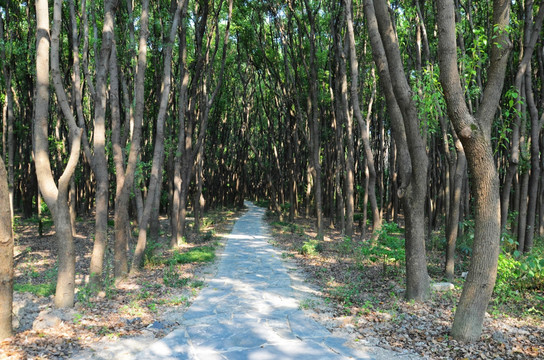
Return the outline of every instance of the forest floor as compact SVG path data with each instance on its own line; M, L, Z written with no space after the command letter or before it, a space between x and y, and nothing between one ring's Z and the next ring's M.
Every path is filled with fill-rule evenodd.
M539 295L535 298L520 301L520 293L516 302L500 302L494 298L488 309L480 341L470 344L464 344L451 339L449 333L464 280L460 275L454 283L455 289L443 292L433 292L430 300L422 303L404 300L404 265L397 260L399 251L403 251L403 234L382 233L390 246L371 246L368 240L362 240L359 232L351 240L344 237L335 229L327 228L322 242L315 242L315 221L298 218L293 222L280 221L272 215L268 219L274 234L275 244L284 250L283 256L293 259L307 274L306 279L322 289L324 302L336 308L332 318L342 319L345 326L351 328L362 342L388 349L405 349L432 359L544 359L544 303L538 299L543 299L544 289L539 289ZM443 252L431 249L428 253L429 272L433 282L442 282ZM310 299L305 305L319 312L322 304ZM397 249L390 244L399 244Z
M183 312L180 307L187 307L194 300L206 277L213 273L215 253L222 250L221 235L229 233L239 213L228 210L212 211L204 217L201 234L191 233L186 244L174 250L167 250L167 244L170 238L168 220L162 219L159 240L151 243L150 251L146 253L145 267L138 275L129 277L116 285L111 277L105 277L105 286L99 290L90 289L87 276L92 248L94 218L77 221L77 233L74 238L76 246L76 303L73 309L63 310L53 309L54 284L56 280L56 245L53 225L45 221L43 237L39 237L37 224L32 221L17 219L15 229L15 259L14 326L17 334L0 342L0 359L66 359L85 351L93 350L97 343L112 343L122 338L138 337L140 341L152 342L164 336L177 325ZM106 254L106 271L112 272L112 252ZM113 234L113 223L109 230Z
M151 342L164 336L176 326L181 317L180 305L187 307L195 298L205 279L213 274L215 266L208 251L222 251L221 235L229 233L238 213L224 210L207 214L200 235L191 234L187 243L175 252L165 250L169 237L167 219L162 220L160 241L152 244L143 272L116 285L108 277L102 291L91 290L86 283L92 245L94 220L90 218L78 222L75 239L77 251L77 301L74 310L56 311L52 305L53 284L56 278L54 228L46 226L44 236L39 238L37 223L18 220L16 224L16 270L15 315L16 335L0 343L0 359L66 359L94 348L98 343L106 344L133 337ZM445 292L434 292L431 299L423 304L403 300L404 264L397 260L401 242L397 249L383 248L365 253L360 250L370 248L365 240L348 240L335 230L329 227L322 242L315 242L314 221L298 218L293 222L278 221L276 217L269 217L274 244L282 249L284 258L297 264L307 281L321 291L322 296L300 299L301 306L327 327L339 327L357 337L363 344L397 350L408 350L430 359L519 359L544 358L544 303L492 303L488 311L481 340L472 344L461 344L450 338L449 332L464 279L455 280L455 289ZM441 252L429 249L429 271L433 281L441 281ZM111 253L107 253L107 269L111 271ZM401 239L403 234L397 234L393 239ZM361 239L359 233L353 239ZM180 259L172 264L171 259Z

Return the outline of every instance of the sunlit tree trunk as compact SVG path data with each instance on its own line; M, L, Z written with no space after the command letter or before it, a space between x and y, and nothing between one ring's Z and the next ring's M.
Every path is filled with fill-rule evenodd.
M57 186L53 178L49 157L48 131L49 105L49 11L47 0L36 0L36 9L37 30L36 35L36 82L35 113L33 137L34 156L39 187L44 199L52 213L55 226L58 246L58 271L56 292L54 302L56 307L72 307L74 303L75 275L75 255L68 203L68 193L69 183L77 165L79 158L81 134L82 130L76 127L70 129L70 143L71 147L69 160Z
M156 193L160 191L159 182L162 178L161 174L164 157L164 127L170 93L171 83L172 57L173 48L181 16L181 11L186 0L178 0L172 20L168 41L165 51L163 76L161 88L160 105L157 120L153 158L149 188L145 201L144 210L143 215L138 224L139 228L138 239L130 272L134 274L138 272L142 265L143 257L147 242L147 229L153 205L155 205Z

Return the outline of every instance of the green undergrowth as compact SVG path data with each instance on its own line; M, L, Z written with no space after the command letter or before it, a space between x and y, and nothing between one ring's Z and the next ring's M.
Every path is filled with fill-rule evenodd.
M517 247L517 242L507 236L503 238L503 246L498 261L498 269L493 302L497 310L504 307L521 315L528 315L544 317L544 245L542 239L536 239L534 248L529 252L522 254L517 250L510 250Z
M29 283L23 284L19 284L15 283L13 289L17 292L26 292L31 293L37 296L46 297L54 294L56 289L56 283L52 282L53 283L30 284Z
M186 252L180 252L176 250L173 254L171 258L166 260L165 264L169 265L180 264L194 263L203 262L209 262L215 260L215 246L201 246L192 249Z

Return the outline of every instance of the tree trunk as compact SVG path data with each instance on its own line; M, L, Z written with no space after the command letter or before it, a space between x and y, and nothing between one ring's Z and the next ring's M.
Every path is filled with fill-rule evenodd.
M472 177L472 192L475 202L475 226L472 259L452 328L452 336L459 341L475 341L480 337L485 313L495 284L500 243L501 220L500 214L499 181L491 145L491 126L501 95L508 56L511 47L505 27L509 24L510 1L504 0L494 0L493 5L493 22L495 29L495 39L491 49L490 64L487 84L476 117L470 114L465 101L457 66L457 51L455 31L454 5L452 0L440 0L437 4L438 13L437 17L439 42L438 51L440 70L440 80L443 88L449 115L467 156L467 160Z
M70 142L71 148L69 160L57 186L54 181L50 165L48 137L49 89L49 12L47 0L36 0L36 9L37 30L36 35L36 80L35 113L33 137L34 156L39 187L44 199L52 213L56 231L58 251L58 272L56 292L54 302L56 307L72 307L74 303L75 275L75 258L68 203L68 193L69 183L79 160L80 143L82 130L70 124Z
M304 0L310 26L309 45L310 43L310 61L309 65L310 75L310 95L311 117L309 121L311 145L311 161L313 170L312 173L314 180L314 191L317 222L317 239L323 238L323 231L324 227L323 222L322 187L320 152L320 127L318 101L317 63L317 56L316 41L315 37L316 33L316 25L313 10L309 5L308 0Z
M129 200L130 193L133 189L134 181L134 176L140 151L140 144L143 118L144 114L145 72L147 60L147 40L149 33L148 29L149 19L149 0L143 0L142 5L142 12L140 18L140 33L135 88L134 124L131 145L124 176L117 177L117 189L115 199L114 221L115 225L114 260L114 277L117 279L124 277L128 272L127 245L128 246L127 228L129 220L128 214ZM119 142L118 146L114 144L114 156L116 163L116 168L120 168L123 165L118 163L122 158L122 146Z
M177 148L174 161L174 190L171 219L172 235L170 246L172 247L183 244L183 233L181 219L181 215L182 183L182 159L184 159L185 131L185 123L187 104L187 95L189 80L189 72L186 64L187 58L186 27L183 23L180 30L179 61L179 65L181 68L181 82L179 92L179 110L178 114L179 126L179 130ZM185 6L183 11L184 16L187 7Z
M407 82L402 63L396 33L391 22L386 3L382 0L376 1L375 8L371 0L365 0L365 9L376 65L380 69L380 73L388 98L389 111L400 112L400 118L398 113L391 117L396 123L402 117L402 127L398 123L392 127L399 153L401 164L405 161L410 163L410 171L406 168L400 171L410 175L408 184L401 185L399 190L403 198L406 222L406 269L407 283L406 298L418 301L426 300L430 295L430 287L426 261L425 246L425 202L427 190L427 174L428 160L424 143L419 130L419 121L417 111L411 95L411 90ZM397 134L404 129L404 135ZM405 148L401 136L404 136Z
M104 5L104 23L102 33L102 40L99 63L96 74L96 85L93 142L94 147L93 162L93 170L95 174L97 187L95 201L95 237L90 265L91 283L95 284L99 284L101 280L105 252L107 244L108 210L108 195L109 185L108 162L106 155L106 114L107 92L107 79L108 67L114 33L113 34L114 16L114 2L117 0L107 0Z
M460 214L461 199L462 187L466 170L466 159L463 147L458 137L454 134L455 145L457 154L457 159L455 167L455 171L453 177L453 184L450 198L449 215L446 227L446 253L445 272L446 278L450 281L454 280L455 258L455 250L458 233Z
M0 157L0 340L13 335L12 325L13 280L14 274L13 264L14 266L13 257L14 241L12 227L12 216L10 208L9 189L7 179L7 174L3 160Z
M347 33L350 55L351 79L352 79L351 96L353 111L358 122L360 134L363 144L368 174L368 197L370 201L373 217L372 236L373 240L377 237L377 233L381 226L381 214L378 205L375 191L376 183L376 174L374 162L374 157L370 145L369 135L367 129L367 122L363 117L360 109L358 89L358 78L359 74L358 67L358 61L356 53L355 40L351 7L351 0L345 0L347 25ZM348 148L350 140L348 136Z
M181 11L186 0L178 0L172 22L168 40L165 51L163 76L161 88L160 106L157 118L157 122L153 158L149 188L145 202L143 216L139 223L139 230L138 239L131 268L130 273L134 274L138 272L142 265L143 257L147 241L147 229L153 205L155 204L156 195L160 188L159 183L162 178L161 174L164 157L164 127L171 86L172 54L174 44L181 15Z

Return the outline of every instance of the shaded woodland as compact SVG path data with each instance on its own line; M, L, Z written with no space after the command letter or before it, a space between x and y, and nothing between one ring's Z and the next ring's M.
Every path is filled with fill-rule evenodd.
M22 221L52 219L59 245L55 306L65 308L75 304L75 226L81 218L94 217L94 239L89 269L90 283L98 289L110 275L118 282L140 271L150 241L159 238L159 217L167 216L171 232L169 246L174 248L188 241L188 233L200 232L204 211L225 207L243 207L244 198L262 202L279 221L289 223L304 217L313 220L317 245L328 228L339 230L343 239L372 247L391 223L403 228L405 298L422 303L431 295L426 253L432 248L442 251L443 279L452 281L467 272L450 335L461 341L478 341L498 276L499 284L544 299L544 185L541 130L544 124L544 8L542 1L413 0L409 1L362 0L300 1L207 0L132 1L40 0L30 3L7 0L0 4L0 94L3 167L0 161L0 189L0 257L14 258L8 209ZM11 304L12 266L8 260L0 262L0 309ZM10 313L0 312L0 338L11 334ZM113 268L109 274L104 264L108 252L113 253Z

